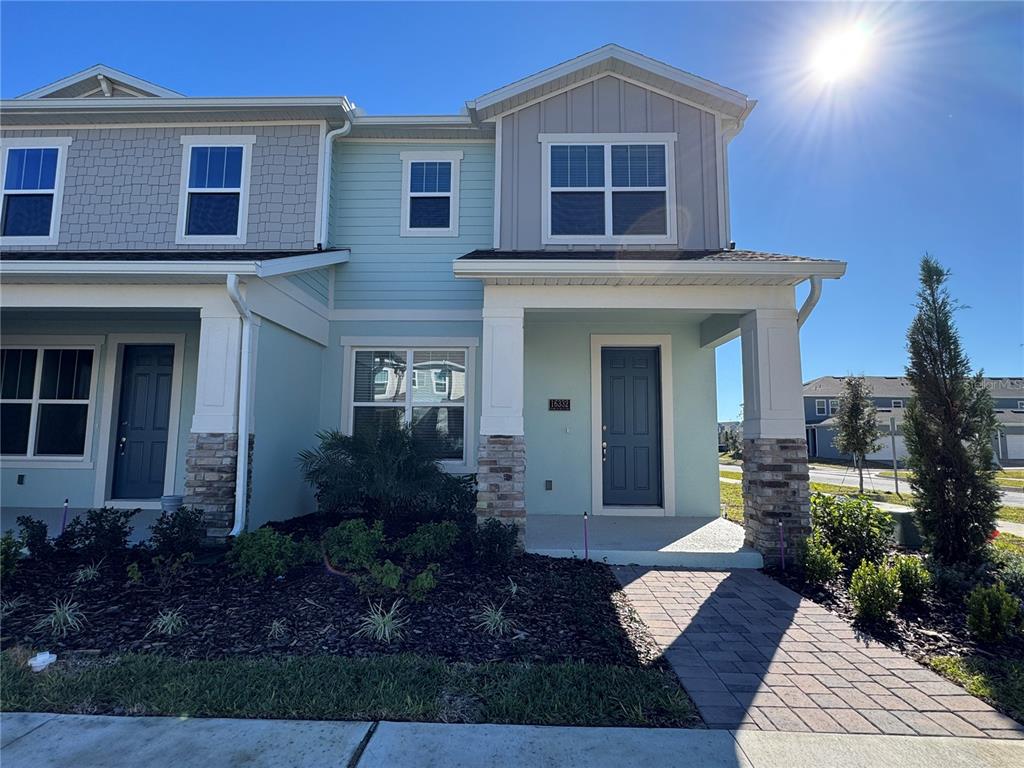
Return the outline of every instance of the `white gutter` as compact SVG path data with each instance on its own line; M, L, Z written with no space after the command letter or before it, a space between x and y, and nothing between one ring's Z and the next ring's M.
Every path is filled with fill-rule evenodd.
M798 329L802 327L820 299L822 288L822 277L813 274L809 279L810 281L810 290L802 305L799 310L797 319Z
M754 278L779 277L799 278L795 282L814 277L807 273L812 267L818 277L839 278L845 273L846 263L836 261L817 261L810 267L806 261L773 261L637 260L617 261L613 259L477 259L455 260L453 269L455 277L482 279L506 277L510 278L535 277L555 278L562 277L605 277L609 278L643 276L678 277L703 277L720 276Z
M321 175L323 181L321 207L320 229L318 242L321 247L326 247L328 236L330 212L330 200L333 153L333 145L334 139L348 135L352 131L353 123L351 118L346 118L345 124L340 128L328 132L325 137L324 164Z
M238 274L227 274L226 289L229 297L242 318L241 343L239 362L239 375L237 433L237 446L234 522L229 536L237 536L244 531L247 511L249 464L249 401L251 372L252 320L251 310L241 295Z

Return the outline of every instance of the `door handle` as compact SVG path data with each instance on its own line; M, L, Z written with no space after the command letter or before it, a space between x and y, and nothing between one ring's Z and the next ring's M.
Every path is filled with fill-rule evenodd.
M127 436L121 436L119 440L119 452L121 456L125 456L125 449L127 441Z
M602 442L601 446L602 450L602 460L604 463L607 459L607 442Z

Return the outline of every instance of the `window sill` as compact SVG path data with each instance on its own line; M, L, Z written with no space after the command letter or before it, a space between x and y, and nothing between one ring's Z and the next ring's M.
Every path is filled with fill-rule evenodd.
M578 245L615 245L630 246L663 245L677 246L679 241L673 236L615 236L611 237L599 236L574 236L547 235L542 240L542 245L559 245L563 246Z
M125 509L158 510L162 509L162 505L160 499L147 499L143 500L123 499L108 499L104 501L103 506L108 508Z
M94 469L94 463L90 460L79 458L62 459L50 457L1 457L0 462L0 468L5 469L53 469L72 470L76 469L89 470Z
M59 238L56 236L29 235L31 236L0 236L0 246L16 246L57 245Z
M425 229L401 228L400 237L440 237L455 238L459 236L458 230L450 228L448 229Z
M246 244L246 236L230 235L178 235L175 241L177 245L242 245Z

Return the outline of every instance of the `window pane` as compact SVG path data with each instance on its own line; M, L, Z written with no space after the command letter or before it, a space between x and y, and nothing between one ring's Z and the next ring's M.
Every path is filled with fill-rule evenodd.
M414 435L427 449L435 459L453 459L462 460L464 455L464 409L460 407L445 407L413 407L412 412L412 428Z
M81 456L84 452L88 404L40 404L38 418L36 455Z
M31 413L31 404L12 404L8 403L0 405L0 453L7 455L23 455L27 453L29 427Z
M54 148L23 148L9 150L7 157L7 167L3 188L11 190L54 190L55 183L58 150Z
M409 220L409 227L415 229L448 229L450 225L450 197L412 197L410 201Z
M4 195L4 204L2 230L3 236L47 236L50 232L53 194L17 194L19 195Z
M640 187L665 186L665 149L663 145L613 145L611 149L612 161L612 182L614 187Z
M40 399L88 399L92 364L92 350L63 350L49 349L44 352L40 391Z
M667 234L666 201L666 192L614 192L613 197L613 235L650 235Z
M567 187L569 183L569 163L568 159L569 147L565 146L552 146L551 151L550 174L550 181L552 188Z
M604 235L604 192L558 192L551 195L551 235Z
M451 191L451 162L411 162L410 167L410 193L445 193Z
M437 191L443 193L447 193L451 191L451 172L452 170L450 162L441 162L437 164Z
M187 235L237 235L240 195L237 193L189 193L186 231Z
M189 187L198 189L211 188L241 188L241 173L242 147L212 146L214 147L192 147L191 151L189 177Z
M602 145L583 145L559 146L551 146L551 155L550 180L552 188L579 187L600 187L604 185L604 150Z
M0 388L0 395L4 399L32 399L37 355L37 349L2 349L0 353L0 380L2 384Z
M402 351L356 351L355 359L354 403L383 401L405 402L405 391L406 353Z
M21 188L25 162L25 149L9 149L7 155L7 160L4 184L5 189L17 190Z
M243 147L227 147L226 152L224 172L224 187L229 188L241 188L241 179Z
M419 162L412 162L410 165L410 191L415 193L417 192L421 193L425 191L424 187L425 167L425 163Z
M612 185L618 187L622 187L629 186L629 147L626 145L612 145L611 151Z
M647 182L649 186L666 186L666 170L665 145L647 145Z
M414 352L413 363L418 385L413 391L413 402L437 403L448 402L464 402L465 396L466 352L451 350L422 350Z
M226 148L221 146L209 147L209 158L205 182L202 186L206 188L221 188L225 186L224 181L224 176L226 152Z
M399 407L355 407L353 421L353 436L372 436L378 434L381 429L388 427L396 427L401 424L404 414L404 409Z

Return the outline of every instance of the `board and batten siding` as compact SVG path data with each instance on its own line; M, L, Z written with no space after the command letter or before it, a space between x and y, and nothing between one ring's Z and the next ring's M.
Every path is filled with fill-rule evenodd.
M492 247L493 229L494 145L487 142L463 143L401 143L342 140L337 143L333 156L330 232L330 245L350 248L350 260L335 270L334 308L339 309L477 309L482 307L482 287L477 281L457 280L453 277L452 261L473 250ZM402 161L401 151L462 151L458 237L400 237Z
M500 118L501 162L501 249L534 250L541 248L542 148L538 140L539 133L676 133L675 171L678 245L654 246L664 248L701 249L720 247L716 120L714 115L610 75L555 95Z

